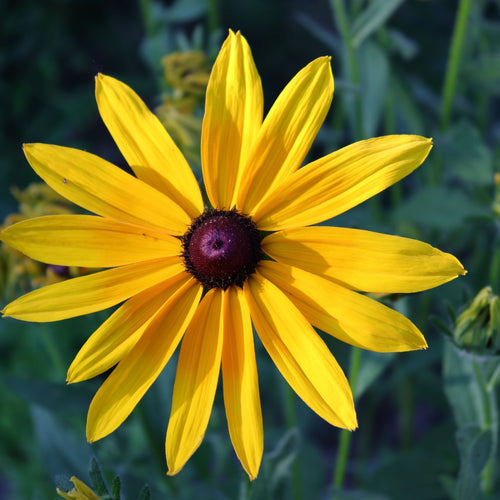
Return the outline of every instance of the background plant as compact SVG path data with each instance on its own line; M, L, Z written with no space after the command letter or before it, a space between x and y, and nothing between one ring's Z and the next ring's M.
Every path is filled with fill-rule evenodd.
M427 1L379 0L251 1L208 0L85 2L27 0L1 3L3 41L0 51L0 151L1 158L0 207L2 218L21 210L9 187L24 188L36 178L21 154L21 143L36 141L79 147L125 167L96 110L93 91L96 72L111 74L131 85L154 109L176 90L165 78L162 60L168 54L198 50L212 60L228 28L240 29L251 44L269 106L292 75L316 56L331 54L336 87L332 110L310 154L316 157L356 140L390 133L413 133L433 137L435 145L428 160L411 177L331 223L418 238L458 256L469 272L466 277L432 291L403 297L379 297L412 319L425 334L430 347L425 351L394 355L354 351L330 338L324 338L350 376L357 401L360 429L350 436L324 423L290 393L259 344L257 350L266 435L264 460L259 478L250 484L234 458L227 432L222 400L218 395L205 442L179 476L165 477L163 443L176 365L170 364L123 427L92 447L85 442L84 417L100 380L68 387L64 384L66 367L90 332L107 316L107 312L57 324L32 324L6 320L0 321L0 362L2 411L0 419L0 498L55 498L55 476L76 476L90 485L89 462L97 455L104 478L120 477L122 498L138 498L147 482L153 498L259 499L263 498L458 499L500 498L498 470L498 318L495 307L475 308L473 300L487 284L491 286L491 299L500 293L500 190L499 177L500 2L491 0ZM190 116L199 119L204 105L198 100L190 109ZM13 271L8 261L1 260L3 284ZM480 346L463 339L485 339ZM196 169L196 155L189 156Z

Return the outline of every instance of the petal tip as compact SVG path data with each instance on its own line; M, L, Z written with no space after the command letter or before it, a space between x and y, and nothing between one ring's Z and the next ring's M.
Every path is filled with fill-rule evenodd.
M95 78L96 92L98 89L102 89L105 85L109 85L114 80L116 80L114 78L99 72L99 73L96 74Z
M349 423L345 423L345 429L352 432L358 429L358 425L357 416L355 412L354 413L354 414L350 420Z
M107 76L101 73L97 73L95 77L95 82L96 90L104 84L106 77Z
M247 474L248 476L250 481L254 481L257 478L258 472L254 474L250 474L247 470Z
M14 314L12 314L10 306L15 302L21 298L20 296L19 298L12 302L6 305L5 306L0 312L2 315L2 317L9 318L16 318L15 312Z
M74 383L78 381L74 375L74 374L70 366L70 368L67 373L66 379L66 383L69 385Z
M96 429L94 428L90 428L89 424L90 420L89 419L89 414L87 417L86 438L88 442L89 443L93 443L99 440L107 435L108 434L102 435L98 434ZM90 410L89 408L89 412L90 414Z
M176 467L178 468L171 468L169 467L168 471L166 473L167 476L173 476L177 474L182 468Z
M450 259L452 259L454 266L454 271L450 270L450 276L453 272L453 274L450 279L454 279L460 276L464 276L469 273L468 272L464 267L460 261L453 255L451 254L446 254L444 255L449 256ZM0 234L0 240L1 238L1 232Z
M408 346L408 350L407 348L406 353L407 351L426 350L428 347L428 345L425 338L421 333L422 332L418 331L419 334L418 339L414 339L417 341L413 344ZM405 352L406 351L401 351L401 352Z

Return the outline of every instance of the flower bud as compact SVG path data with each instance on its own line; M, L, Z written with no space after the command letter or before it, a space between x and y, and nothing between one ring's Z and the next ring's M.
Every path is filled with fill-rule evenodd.
M480 291L470 304L460 315L457 319L454 332L454 339L457 345L469 351L493 354L500 352L500 297L493 294L491 286L487 286Z

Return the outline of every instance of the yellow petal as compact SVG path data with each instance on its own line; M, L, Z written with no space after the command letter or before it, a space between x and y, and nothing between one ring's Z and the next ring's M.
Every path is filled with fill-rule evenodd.
M70 480L75 485L76 493L73 489L72 493L81 495L81 500L100 500L94 491L82 481L77 478L78 477L73 476ZM80 496L76 496L75 498L80 498Z
M147 289L131 298L115 311L90 337L80 350L69 368L67 378L68 384L86 380L106 371L116 365L131 349L135 345L155 316L161 311L163 306L172 295L190 279L188 273L183 273L171 277L153 287Z
M173 394L171 413L166 436L166 454L169 476L178 473L201 443L207 427L215 395L220 369L223 338L222 301L222 291L218 289L211 289L203 298L193 319L187 329L183 340L179 357Z
M66 500L74 500L74 496L72 497L71 497L64 492L62 491L58 488L56 488L56 490L57 494Z
M245 213L252 215L266 193L272 188L277 187L292 173L299 168L307 154L326 116L332 99L334 86L329 57L322 57L313 61L299 72L290 82L281 93L267 115L256 139L243 173L242 184L237 195L237 207Z
M315 224L340 214L384 190L410 173L424 161L432 146L431 140L419 136L407 135L392 135L357 142L341 149L303 167L270 192L252 215L260 230L269 231Z
M80 150L58 146L42 144L24 144L24 151L31 166L43 180L57 192L69 200L90 211L102 216L147 227L157 227L176 235L182 235L192 220L183 209L169 198L152 187L99 157Z
M203 204L201 194L193 173L187 162L159 120L147 107L137 94L125 84L109 76L98 74L96 78L96 98L100 114L118 147L137 177L165 194L185 210L193 219L203 211Z
M59 320L91 313L111 307L148 288L175 275L185 273L184 267L177 256L138 263L111 269L46 286L31 292L15 300L6 306L2 313L7 316L26 321L45 322Z
M225 408L232 443L238 457L252 481L257 476L263 452L263 432L261 408L252 327L248 305L241 289L237 287L230 287L225 294L223 313L224 329L224 340L222 356L223 386Z
M61 497L66 500L74 500L74 496L73 498L68 495L57 487L56 490L57 494Z
M113 267L153 259L178 255L182 252L180 240L163 232L95 216L79 215L54 215L25 220L7 228L0 233L0 239L32 258L45 263L66 266L99 267Z
M262 343L285 379L306 404L324 419L333 425L353 430L357 425L352 395L347 379L331 353L307 320L281 290L257 272L246 281L243 289L249 305L253 323Z
M270 261L263 261L259 266L259 272L287 294L291 300L311 324L346 343L369 350L380 352L393 352L413 350L427 347L426 341L420 331L404 316L376 301L352 291L321 277L291 266Z
M455 257L418 240L347 228L318 226L283 230L267 236L262 243L262 249L275 260L331 279L352 289L381 293L404 293L417 292L443 284L465 273L464 268Z
M137 343L120 362L103 384L96 394L90 406L87 421L87 438L89 442L98 440L112 432L127 418L144 394L161 372L172 355L181 339L184 332L196 309L203 289L194 279L190 279L187 283L171 296L158 313L154 317Z
M235 190L250 148L262 123L263 107L263 99L261 81L256 69L248 43L240 33L235 34L231 31L222 47L213 68L207 88L205 113L203 123L201 142L201 150L204 181L208 196L214 207L229 209L234 205Z

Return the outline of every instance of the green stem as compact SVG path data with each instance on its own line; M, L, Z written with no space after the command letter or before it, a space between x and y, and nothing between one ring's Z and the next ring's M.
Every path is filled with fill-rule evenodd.
M154 17L153 19L151 8L151 0L140 0L140 8L144 27L147 35L151 35L154 34L155 28Z
M449 125L458 74L464 43L466 33L467 21L472 4L471 0L460 0L453 33L443 89L442 96L441 125L442 130L446 130Z
M353 131L354 140L361 140L363 137L361 102L359 96L359 90L360 78L356 50L353 43L350 25L343 0L330 0L331 7L334 14L336 24L344 43L345 51L345 58L347 66L347 78L358 90L358 94L354 97L355 113Z
M495 391L488 391L487 381L486 381L480 365L478 361L473 360L472 364L474 374L475 382L482 400L482 428L485 430L489 429L494 436L496 431L493 426L494 420L493 415L497 404ZM481 485L484 493L488 496L492 496L495 480L496 447L497 439L495 436L493 440L494 444L493 449L487 462L481 474Z
M160 91L164 90L166 83L163 76L163 71L161 62L161 58L164 54L164 47L158 48L157 33L159 30L159 25L153 10L152 0L140 0L140 9L143 25L147 40L147 46L150 53L149 55L151 62L153 72L156 80L157 88Z
M340 440L338 450L338 456L335 469L334 476L334 483L335 488L341 488L344 482L347 463L350 448L351 438L351 432L347 430L343 429L340 434ZM332 499L335 498L333 494Z
M219 5L218 0L208 0L208 29L209 33L214 33L218 29L220 25L219 20Z
M297 418L296 417L296 397L294 392L288 384L286 384L285 395L285 415L287 427L288 429L292 429L296 427ZM300 468L297 455L294 460L292 467L292 500L299 500L302 498L301 489L301 485Z
M493 284L494 283L498 283L500 280L500 252L496 251L498 252L493 252L493 256L491 260L489 272L489 282ZM500 243L500 238L496 237L495 240L495 244L492 248L498 248L498 244Z
M352 437L352 432L345 429L341 431L340 438L337 461L335 467L333 483L334 486L332 498L334 498L336 489L341 488L344 482L350 448ZM362 350L353 346L351 350L349 376L350 385L355 398L356 396L356 391L357 381L361 364Z

